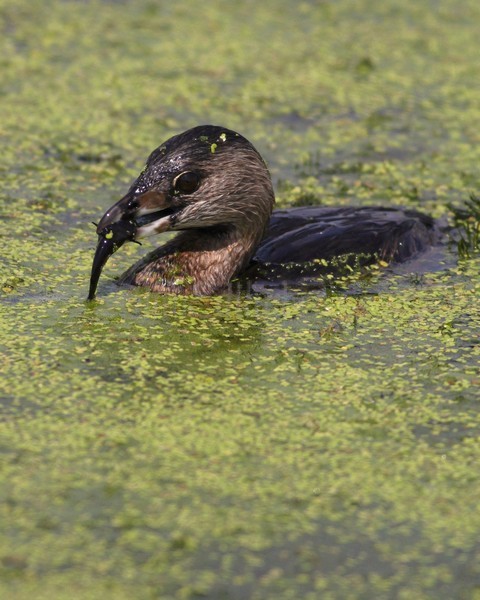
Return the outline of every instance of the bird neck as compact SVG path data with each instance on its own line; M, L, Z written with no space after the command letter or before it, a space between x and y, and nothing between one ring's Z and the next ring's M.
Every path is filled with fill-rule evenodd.
M153 291L165 294L192 295L208 295L218 292L227 287L229 282L246 267L263 235L263 231L239 230L232 227L200 230L187 230L180 233L172 240L150 254L138 264L133 266L122 278L122 282L148 287Z

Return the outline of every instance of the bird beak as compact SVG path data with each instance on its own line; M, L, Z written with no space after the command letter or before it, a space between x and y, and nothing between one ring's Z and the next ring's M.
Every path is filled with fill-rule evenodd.
M127 241L136 241L140 238L170 230L175 224L175 214L180 209L167 206L165 194L155 191L148 191L140 195L130 192L118 202L108 209L101 219L97 226L98 241L92 266L88 299L92 300L95 296L97 286L103 268L110 256L115 252Z
M105 228L110 226L114 223L127 220L135 224L135 231L134 240L166 231L174 227L175 221L173 215L178 211L180 207L173 207L171 201L167 201L167 195L161 192L152 190L139 195L129 193L109 209L107 211L100 221L97 227L97 233L100 235Z

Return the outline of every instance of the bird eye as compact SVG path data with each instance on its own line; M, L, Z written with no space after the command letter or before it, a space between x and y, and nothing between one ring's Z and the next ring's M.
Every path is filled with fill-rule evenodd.
M173 183L174 191L185 194L189 194L193 193L197 189L200 182L200 177L197 173L191 172L184 172L175 177Z

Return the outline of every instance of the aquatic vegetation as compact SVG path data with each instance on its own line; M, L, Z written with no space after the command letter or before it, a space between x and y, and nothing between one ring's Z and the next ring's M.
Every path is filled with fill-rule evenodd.
M480 250L480 199L472 194L470 199L465 201L464 205L460 207L449 204L448 206L453 215L453 222L455 230L456 243L459 256L464 259L469 259Z
M15 600L235 597L268 598L475 598L478 594L480 386L480 279L475 222L465 212L467 254L459 260L456 247L440 246L404 270L378 265L332 280L320 274L318 291L281 287L212 298L170 298L115 285L115 276L153 247L125 244L104 268L97 302L85 302L96 241L90 223L127 190L149 151L171 135L199 123L214 122L239 131L256 144L273 174L280 206L295 203L406 205L441 218L480 188L478 91L472 83L478 75L479 4L475 1L430 3L361 0L337 2L202 3L201 19L194 3L32 1L0 2L2 76L0 86L2 154L0 192L1 233L0 314L1 482L0 597ZM466 208L477 219L475 199Z

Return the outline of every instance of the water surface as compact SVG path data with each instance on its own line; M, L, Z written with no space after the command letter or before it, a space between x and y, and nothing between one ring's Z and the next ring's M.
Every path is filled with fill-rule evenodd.
M236 129L253 141L270 165L280 205L377 203L415 207L440 217L479 189L478 37L480 10L477 2L349 1L207 3L99 2L23 2L0 2L2 74L0 88L2 154L0 191L1 229L0 315L2 484L0 558L2 597L14 599L179 598L480 598L479 434L480 283L478 256L460 260L447 246L406 269L380 268L356 275L346 283L322 281L318 290L281 290L207 298L171 298L116 286L113 278L152 247L125 246L107 263L96 303L84 302L96 238L92 224L127 189L151 150L171 135L199 123L212 122Z

